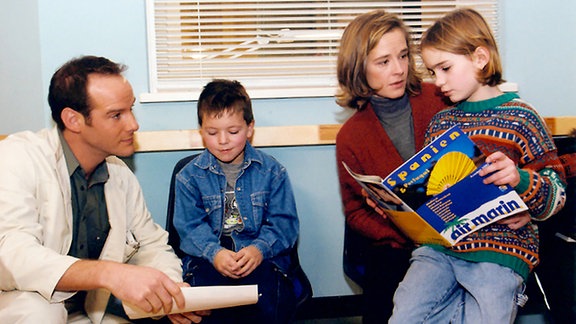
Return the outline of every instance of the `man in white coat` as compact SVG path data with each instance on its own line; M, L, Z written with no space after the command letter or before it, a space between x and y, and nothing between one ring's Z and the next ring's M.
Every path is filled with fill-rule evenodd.
M174 306L183 307L181 263L167 243L167 233L153 221L144 201L140 186L134 174L117 156L126 157L134 153L134 133L139 127L132 110L135 99L131 85L123 76L124 66L101 57L83 56L67 62L52 77L49 92L49 102L56 127L35 132L14 133L0 142L0 323L6 323L127 322L118 300L131 304L147 312L168 311ZM174 323L199 322L205 313L187 313L168 316Z

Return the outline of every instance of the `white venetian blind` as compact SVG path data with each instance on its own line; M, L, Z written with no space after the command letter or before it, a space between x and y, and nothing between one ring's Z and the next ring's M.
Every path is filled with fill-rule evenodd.
M475 8L488 20L497 36L498 9L497 0L474 1L470 0L437 1L433 0L413 1L349 1L327 0L306 1L294 0L270 1L213 1L207 0L193 1L147 0L150 79L150 93L141 95L142 101L196 100L203 85L215 78L236 79L243 83L253 98L324 96L334 95L337 84L335 70L340 37L347 24L359 14L379 8L398 14L408 25L417 44L422 33L437 19L454 8L466 6Z

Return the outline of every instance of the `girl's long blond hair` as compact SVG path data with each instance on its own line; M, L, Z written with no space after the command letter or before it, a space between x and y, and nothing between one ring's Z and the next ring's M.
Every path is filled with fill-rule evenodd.
M502 68L500 56L498 51L497 44L489 26L483 17L473 9L464 8L452 11L434 23L425 33L422 38L420 46L421 51L427 47L433 48L437 50L460 55L472 56L476 49L481 47L488 49L490 53L490 57L488 62L482 70L478 72L477 79L481 84L492 86L496 86L504 82L502 75Z

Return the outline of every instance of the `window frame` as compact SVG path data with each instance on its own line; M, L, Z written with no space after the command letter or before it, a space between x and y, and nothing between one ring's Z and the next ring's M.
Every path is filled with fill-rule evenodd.
M155 13L155 2L166 2L169 0L146 0L147 43L148 48L149 87L148 92L140 94L140 102L162 102L185 101L196 101L201 90L201 85L209 81L207 78L199 82L192 89L184 90L175 88L170 90L161 90L157 64L158 60L156 42ZM316 82L316 84L299 87L291 86L283 88L268 88L259 86L255 87L240 78L230 77L238 80L244 84L253 99L260 98L293 98L316 97L333 97L337 89L337 82L335 72L335 58L333 58L334 62L334 73L329 77L324 79L327 83ZM459 7L466 6L473 6L480 2L492 8L494 17L488 19L491 24L497 39L498 39L499 11L498 0L492 0L476 1L472 0L453 0L449 1L437 1L446 5ZM514 91L518 88L513 85L504 85L505 89ZM422 31L412 31L413 37L418 38ZM193 2L195 1L173 1L175 2ZM226 3L222 1L213 1L215 2ZM278 76L277 79L282 79L282 76ZM306 78L304 74L299 77ZM229 78L226 76L216 76L221 77ZM371 8L364 11L373 10Z

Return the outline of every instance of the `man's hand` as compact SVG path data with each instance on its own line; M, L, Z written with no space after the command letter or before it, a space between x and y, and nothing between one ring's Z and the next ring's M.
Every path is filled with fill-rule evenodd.
M209 310L201 310L203 311L198 311L183 313L174 314L168 315L170 321L175 324L179 324L200 323L203 317L210 315L211 311ZM190 286L187 282L177 283L181 287L188 287Z
M179 308L183 308L185 304L184 297L178 284L170 279L166 274L154 268L124 264L112 261L94 260L79 260L69 267L56 286L56 290L67 291L90 290L104 287L121 300L137 307L146 312L155 313L162 309L167 313L172 309L174 300Z
M210 315L211 312L209 310L205 310L203 311L199 311L177 314L173 314L168 316L168 317L172 323L177 324L201 323L203 317Z
M162 272L154 268L124 264L118 264L114 271L110 271L110 277L107 281L106 288L112 292L115 296L123 301L131 304L147 312L155 313L163 309L165 313L169 313L172 309L174 300L179 308L185 307L185 302L184 297L178 284L173 281L166 275Z

